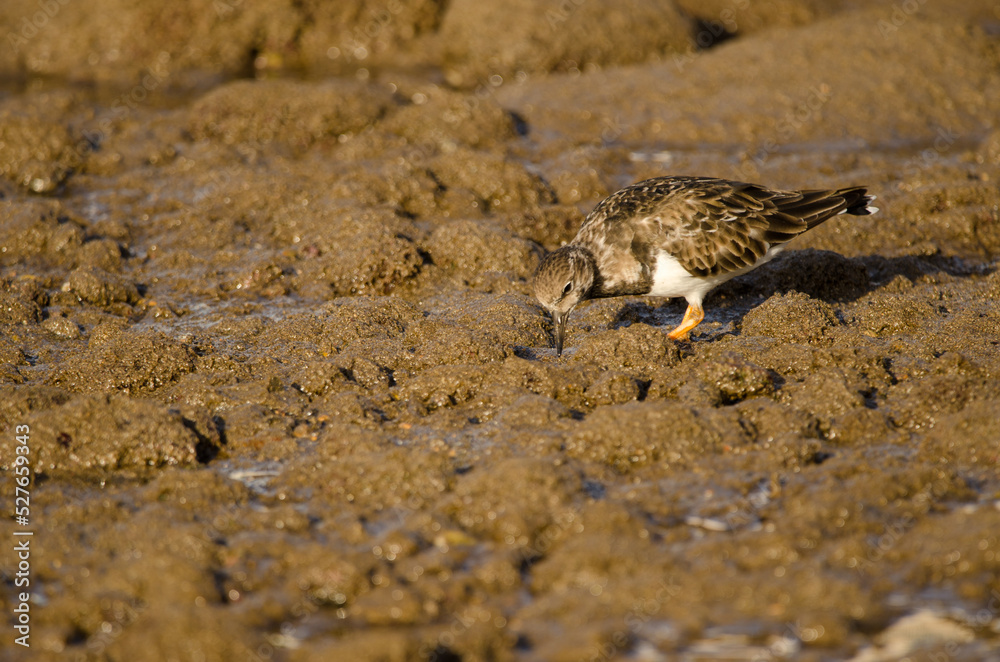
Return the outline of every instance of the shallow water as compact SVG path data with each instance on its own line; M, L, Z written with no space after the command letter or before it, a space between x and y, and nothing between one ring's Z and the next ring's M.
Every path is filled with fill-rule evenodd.
M715 660L983 660L1000 655L1000 307L1000 128L996 7L988 3L905 12L848 3L686 3L656 11L636 1L614 15L591 3L563 7L414 2L350 12L327 7L240 4L220 13L169 18L141 6L97 12L67 4L12 58L0 61L11 78L0 111L0 419L4 500L14 504L15 426L30 425L32 558L31 649L0 643L4 659ZM685 312L683 302L632 297L589 302L570 317L564 356L554 356L548 321L530 294L530 277L542 254L569 240L593 205L622 185L660 174L711 174L795 189L865 184L880 198L878 216L836 218L799 239L777 260L712 292L693 342L676 345L665 336ZM690 48L711 20L733 24L735 36L705 51ZM15 614L14 562L4 561L3 613ZM136 26L162 30L153 45ZM5 518L3 536L22 528Z

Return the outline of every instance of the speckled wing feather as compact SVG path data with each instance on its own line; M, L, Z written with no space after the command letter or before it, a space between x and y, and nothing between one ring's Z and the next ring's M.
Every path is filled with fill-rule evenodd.
M639 262L651 263L656 250L665 250L676 258L687 271L699 276L712 276L753 266L774 245L784 243L865 198L863 188L828 191L817 190L793 192L773 191L756 185L709 178L681 177L664 177L641 182L626 188L607 199L593 211L579 235L585 236L588 225L602 226L603 241L620 246L625 240L630 242L631 252Z

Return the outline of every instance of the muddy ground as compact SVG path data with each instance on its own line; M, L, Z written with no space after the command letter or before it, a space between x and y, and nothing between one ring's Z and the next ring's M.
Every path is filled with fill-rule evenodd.
M556 3L393 0L387 3L250 2L178 3L165 10L117 0L75 3L5 4L0 107L0 427L3 510L14 509L15 426L31 427L31 649L15 646L15 521L3 517L3 660L532 660L1000 660L1000 6L994 2L645 1ZM801 238L778 260L713 292L691 343L666 338L683 313L683 302L628 297L591 302L571 317L564 357L553 355L549 323L531 296L530 277L542 254L568 240L597 201L627 183L662 174L716 175L794 189L868 184L882 211L873 217L839 217Z

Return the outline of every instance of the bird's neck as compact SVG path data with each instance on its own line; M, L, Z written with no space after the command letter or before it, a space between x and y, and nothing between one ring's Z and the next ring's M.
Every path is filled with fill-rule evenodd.
M642 295L648 293L651 286L651 282L644 269L641 273L639 279L631 279L619 277L615 278L601 270L600 265L591 250L584 248L594 274L593 283L586 298L602 298L632 295Z

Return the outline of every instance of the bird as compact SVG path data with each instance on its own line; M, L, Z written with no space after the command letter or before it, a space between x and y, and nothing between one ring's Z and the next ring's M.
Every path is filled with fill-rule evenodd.
M567 318L580 303L590 299L631 295L684 298L688 306L680 324L667 335L674 341L685 341L704 317L703 300L712 289L771 260L796 237L839 214L865 216L878 212L866 187L856 186L831 190L774 190L758 184L708 177L664 176L637 182L606 197L587 217L573 240L543 257L533 277L533 291L540 304L551 315L556 355L562 354Z

